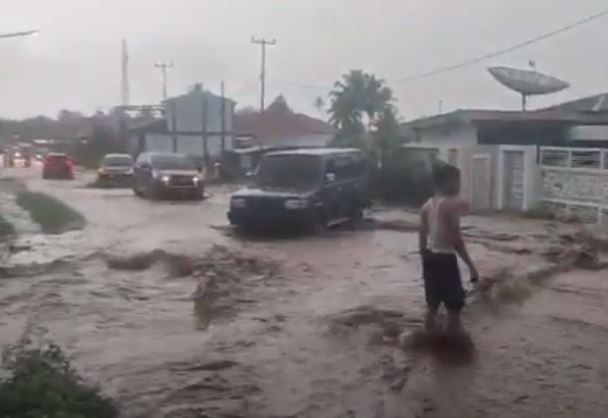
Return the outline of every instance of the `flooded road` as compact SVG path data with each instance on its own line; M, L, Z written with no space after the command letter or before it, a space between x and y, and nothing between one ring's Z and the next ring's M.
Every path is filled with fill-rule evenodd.
M86 188L87 175L74 182L44 182L34 174L17 173L31 189L51 193L83 213L89 222L85 230L47 237L24 225L18 244L28 249L12 255L5 263L13 276L0 280L0 344L14 342L24 331L59 342L75 360L79 369L121 403L127 417L472 417L603 416L608 404L603 395L608 370L601 351L606 337L606 289L601 272L572 270L577 252L574 226L557 226L543 222L502 217L468 219L465 230L482 274L498 284L492 292L472 292L466 320L477 346L477 357L457 366L443 363L436 356L400 349L397 335L417 329L424 309L415 231L416 215L385 209L374 214L376 220L357 230L339 229L313 237L273 239L246 239L235 235L225 223L230 187L210 188L210 197L203 202L151 202L135 198L129 190Z

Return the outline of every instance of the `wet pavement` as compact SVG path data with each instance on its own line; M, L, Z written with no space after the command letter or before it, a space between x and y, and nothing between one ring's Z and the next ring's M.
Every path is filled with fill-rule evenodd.
M608 365L602 352L607 330L605 272L575 269L580 252L579 227L501 216L467 218L464 229L489 288L473 289L465 319L476 346L475 354L456 364L432 351L401 349L398 335L419 329L424 308L417 248L416 215L387 207L373 214L374 219L355 229L343 228L312 237L260 239L238 237L228 226L225 215L232 187L210 187L210 197L202 202L150 202L134 197L129 189L89 189L90 174L82 173L75 182L43 182L34 170L4 171L23 180L30 189L47 192L67 202L88 217L86 229L55 236L42 236L23 220L17 245L24 248L4 261L6 276L0 280L0 344L14 342L25 330L63 345L84 375L121 403L127 417L474 417L605 417Z

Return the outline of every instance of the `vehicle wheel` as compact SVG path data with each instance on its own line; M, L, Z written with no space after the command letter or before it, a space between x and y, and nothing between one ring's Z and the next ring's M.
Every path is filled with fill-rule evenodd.
M194 200L199 201L205 200L204 199L204 191L200 190L198 191L196 191L193 196Z
M152 188L146 188L144 192L144 197L150 200L158 200L159 198L159 194Z
M309 229L311 233L320 233L324 231L328 228L328 221L326 213L323 209L319 209L315 217L311 220L311 224L309 225Z
M356 203L353 208L352 211L350 218L351 223L355 226L360 223L363 219L364 215L364 211L363 208L360 204Z

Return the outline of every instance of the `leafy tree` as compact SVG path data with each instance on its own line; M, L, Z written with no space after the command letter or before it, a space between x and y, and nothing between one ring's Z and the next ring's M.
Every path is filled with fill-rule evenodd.
M333 144L340 146L352 146L364 149L376 160L378 166L382 166L382 160L391 153L393 149L401 144L403 140L400 136L400 130L396 108L393 104L394 97L391 89L385 85L384 81L371 74L358 70L353 70L343 76L341 80L335 83L334 89L330 94L330 122L339 130Z
M326 106L324 98L319 96L314 101L314 105L317 110L319 113L323 113L325 112L325 108Z

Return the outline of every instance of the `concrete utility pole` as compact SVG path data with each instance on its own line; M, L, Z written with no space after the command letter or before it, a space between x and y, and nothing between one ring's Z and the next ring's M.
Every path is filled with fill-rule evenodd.
M163 101L166 101L168 97L167 94L167 83L168 69L172 68L173 67L173 63L156 63L155 66L161 72L162 80L162 97Z
M261 72L260 77L261 89L260 106L260 110L262 113L265 109L265 90L266 68L266 47L276 45L276 40L266 40L265 38L257 39L254 37L252 37L252 44L260 45L261 49Z
M121 72L121 97L122 105L126 106L130 105L130 93L129 70L129 58L127 42L124 38L122 41Z

